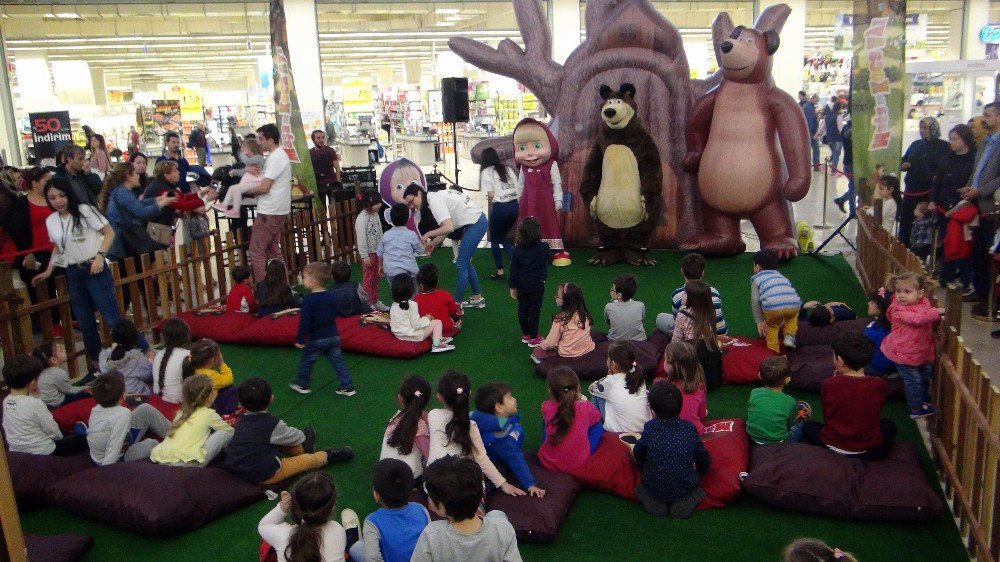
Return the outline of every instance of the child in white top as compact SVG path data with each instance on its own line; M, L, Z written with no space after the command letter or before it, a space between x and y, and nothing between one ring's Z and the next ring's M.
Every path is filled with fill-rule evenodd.
M179 318L170 318L164 322L161 332L164 343L164 349L156 353L152 365L153 379L153 393L161 397L164 401L177 404L182 402L183 362L190 355L187 348L190 344L190 330L186 322Z
M524 491L508 482L499 472L489 458L476 423L469 418L471 385L467 375L450 369L439 379L437 397L444 407L431 410L428 415L428 424L431 434L429 455L427 459L428 465L445 456L450 455L466 458L471 458L480 466L485 477L497 488L510 495L525 495Z
M420 316L417 303L411 299L416 290L413 277L405 273L401 273L393 277L391 283L391 290L393 301L389 311L391 332L400 340L420 342L431 336L433 344L431 352L436 353L454 350L455 346L450 344L452 338L442 337L443 326L441 321L434 318L430 315Z
M226 216L232 218L239 218L243 195L259 187L264 178L262 172L265 159L263 151L254 138L242 141L241 147L242 151L241 158L246 166L239 183L230 187L227 191L224 200L221 205L215 208L220 208Z
M609 348L607 363L608 375L589 386L589 391L592 396L592 401L602 413L604 418L604 428L611 432L641 432L645 423L652 418L647 398L648 394L642 370L636 364L634 349L632 343L627 341L614 341Z
M392 458L401 460L407 464L415 477L422 476L426 460L429 456L430 434L426 413L424 409L430 400L431 390L429 383L420 376L410 376L402 382L396 398L400 408L389 421L381 445L380 459Z
M158 440L143 438L150 430L161 438L166 438L172 424L157 409L148 404L140 404L136 409L131 411L124 406L126 395L126 386L124 377L120 372L110 371L97 378L93 385L93 393L98 405L91 410L87 435L87 440L92 460L99 465L105 466L121 461L133 461L148 458L153 448L158 445Z
M368 297L368 303L377 311L384 312L389 309L379 301L379 282L382 275L382 262L376 251L383 236L383 228L379 213L382 203L381 197L378 192L373 189L368 189L361 193L361 206L363 210L359 213L355 223L355 232L358 251L362 261L362 287Z
M347 539L344 527L336 521L330 520L337 498L336 486L332 476L322 471L309 473L298 481L291 492L282 491L280 503L264 516L258 524L258 532L263 539L275 549L278 562L303 559L300 551L306 550L319 553L319 560L326 562L343 562ZM298 523L294 524L286 522L286 516Z
M895 235L895 230L897 221L898 205L898 201L901 197L899 179L891 175L884 175L879 178L876 187L876 197L882 200L882 221L881 226L891 235ZM869 216L874 216L874 210L870 205L863 208Z
M46 406L52 409L90 396L89 389L85 387L76 387L71 384L68 373L60 366L66 363L66 356L64 348L58 344L47 342L35 347L32 354L41 361L45 366L37 381L38 391L38 398L42 400Z
M152 365L148 357L142 351L137 348L138 332L134 323L126 318L116 322L112 329L112 347L102 350L99 359L99 366L102 373L117 371L124 375L126 394L151 395L151 386L153 382Z
M86 436L80 434L71 435L64 438L50 412L42 401L32 395L37 392L38 378L44 366L38 358L23 354L9 358L2 370L3 379L10 388L10 394L3 399L3 429L11 452L41 455L69 456L87 448Z

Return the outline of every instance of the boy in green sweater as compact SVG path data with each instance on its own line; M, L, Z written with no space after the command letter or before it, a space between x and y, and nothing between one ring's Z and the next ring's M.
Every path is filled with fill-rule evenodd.
M809 418L811 411L810 405L803 401L796 402L793 398L782 391L790 381L790 373L788 361L784 356L775 356L764 359L761 363L759 375L764 387L752 389L748 403L748 411L746 429L751 441L759 445L780 442L800 442L802 421Z

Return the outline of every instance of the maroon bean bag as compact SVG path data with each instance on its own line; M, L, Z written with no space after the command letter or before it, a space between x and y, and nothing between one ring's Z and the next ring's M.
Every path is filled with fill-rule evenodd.
M722 357L723 382L727 384L740 385L748 385L760 384L759 373L760 364L764 359L777 355L774 351L770 350L762 340L743 337L736 337L731 345L727 347Z
M257 319L244 328L240 332L235 343L258 346L281 346L290 347L294 346L299 324L299 314L298 309L278 315L269 315Z
M29 561L34 562L75 562L81 559L93 547L94 541L92 537L87 535L62 534L58 535L24 535Z
M346 318L338 318L336 321L341 340L341 347L345 351L374 356L402 359L409 359L418 357L429 352L432 345L431 339L426 339L419 342L404 341L397 338L387 329L374 325L361 325L360 316L353 316Z
M706 422L702 438L705 446L711 456L710 471L701 478L701 484L706 496L699 505L699 510L730 505L739 498L742 492L740 474L746 472L749 460L749 443L744 420L737 418Z
M79 472L54 483L46 489L45 496L47 501L77 514L120 527L133 532L159 536L175 535L195 529L264 498L264 488L240 480L223 469L212 466L204 468L185 468L160 465L144 460L93 468Z
M97 404L93 398L84 398L59 407L52 411L52 415L57 424L62 432L66 434L73 432L74 426L77 422L89 423L89 419L91 411Z
M153 395L148 398L148 403L155 408L169 420L173 420L177 413L180 409L181 405L163 400L161 396Z
M859 318L852 320L845 320L834 322L825 326L814 326L809 324L807 320L800 320L798 331L796 335L796 341L798 346L823 345L830 345L836 337L842 333L849 332L854 332L863 333L868 324L871 322L871 318Z
M528 464L537 481L537 486L547 491L543 498L527 496L510 496L496 489L486 497L486 509L504 511L516 532L518 541L534 543L546 543L554 540L559 529L567 516L576 496L581 488L580 483L570 475L546 469L539 465L536 455L525 455Z
M203 338L211 339L219 343L239 343L241 336L241 332L248 326L256 321L257 317L251 313L221 311L214 309L204 309L200 310L182 312L176 316L184 321L189 325L192 341ZM162 327L163 321L155 328L159 331Z
M633 460L628 446L619 439L619 433L605 432L596 450L585 463L570 473L575 478L586 488L604 491L635 501L635 489L641 481L641 473Z
M67 457L61 457L5 451L8 463L16 501L19 510L25 510L45 504L45 491L50 485L76 473L90 469L95 466L87 452Z
M580 380L596 380L608 375L607 366L608 351L611 341L596 343L595 350L582 356L568 358L552 354L535 367L535 372L538 377L547 378L549 371L556 366L568 366L575 371ZM658 348L652 343L648 341L642 342L633 342L638 366L642 368L647 377L650 377L656 372L663 350Z
M838 454L826 448L805 444L779 443L753 447L750 457L750 470L742 485L748 494L770 505L815 514L848 519L909 522L931 520L943 513L944 505L936 489L928 483L914 442L897 442L887 459L879 462L866 462Z
M830 345L812 345L810 346L802 346L789 350L787 354L791 375L790 388L807 392L820 393L820 382L834 375L833 352ZM888 399L895 401L905 401L905 390L903 380L898 377L886 378L889 387Z

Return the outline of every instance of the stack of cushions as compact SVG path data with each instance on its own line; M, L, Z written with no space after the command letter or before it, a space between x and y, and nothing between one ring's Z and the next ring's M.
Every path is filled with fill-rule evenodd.
M535 374L541 378L547 378L549 371L558 366L566 366L572 368L580 380L596 380L602 378L608 374L607 366L608 350L612 342L606 340L596 343L595 349L589 353L582 356L569 358L553 355L548 357L535 367ZM639 366L650 379L657 370L663 350L650 341L633 342L638 368Z
M67 457L61 457L5 451L8 463L16 501L19 510L26 510L46 504L46 491L53 484L82 471L95 467L87 452Z
M536 456L531 454L525 454L526 461L537 481L537 485L546 491L544 497L540 498L529 496L510 496L497 489L486 497L486 509L503 511L516 531L517 539L522 542L535 543L553 542L559 529L565 520L576 497L581 488L580 483L570 475L545 469L540 465Z
M750 456L749 473L742 485L748 494L770 505L810 513L848 519L910 522L931 520L941 514L945 508L941 498L927 481L914 442L897 442L886 460L878 462L866 462L838 454L826 448L804 444L780 443L754 447Z

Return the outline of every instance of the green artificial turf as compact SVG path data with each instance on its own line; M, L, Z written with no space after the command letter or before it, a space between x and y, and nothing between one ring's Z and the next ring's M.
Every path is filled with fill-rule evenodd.
M520 344L515 302L508 297L505 283L485 279L493 267L488 251L479 251L475 259L489 307L467 311L455 352L402 361L347 354L359 394L349 398L335 395L336 380L328 364L317 362L312 395L297 395L288 388L301 354L296 349L224 346L224 356L239 380L258 375L271 381L276 399L271 411L293 426L315 425L321 446L351 444L357 455L352 462L328 467L339 488L338 508L353 507L362 518L376 508L370 493L370 470L377 460L385 422L396 410L395 393L402 378L415 372L436 384L436 377L448 367L467 371L474 385L497 379L509 383L519 404L526 433L525 450L536 450L540 442L540 404L546 393L544 381L535 377L527 346ZM688 520L660 519L646 514L639 505L605 493L582 491L554 544L520 546L525 560L777 560L784 545L798 537L816 537L856 554L862 560L967 560L959 535L947 514L927 524L898 524L843 521L777 509L746 497L725 508L700 511ZM135 535L51 507L23 514L25 532L47 534L80 532L94 535L96 545L85 560L192 560L239 561L256 560L258 544L257 522L274 504L263 501L186 535L164 539ZM592 252L576 250L572 267L550 269L549 295L545 299L542 331L548 330L556 282L572 281L582 286L598 328L603 328L602 311L613 278L623 272L635 272L639 283L637 299L646 303L648 330L652 330L655 313L668 310L671 291L683 282L678 271L682 252L667 251L653 252L660 265L639 270L625 265L597 268L585 264ZM782 267L804 300L844 301L863 314L867 300L844 258L803 256ZM734 336L755 333L749 306L750 255L709 261L706 279L721 292L726 319ZM709 418L744 416L749 387L724 387L708 395ZM916 426L909 420L903 403L889 403L884 412L900 426L899 438L920 442ZM447 248L430 258L440 266L442 287L452 290L455 276ZM798 398L810 400L819 411L819 396L792 392ZM934 478L929 459L920 446L927 473ZM388 303L388 289L382 284L383 301Z

